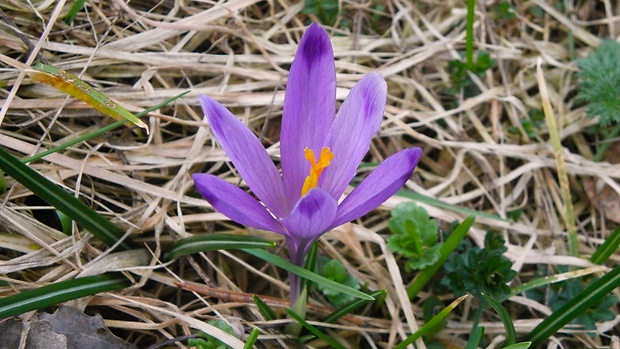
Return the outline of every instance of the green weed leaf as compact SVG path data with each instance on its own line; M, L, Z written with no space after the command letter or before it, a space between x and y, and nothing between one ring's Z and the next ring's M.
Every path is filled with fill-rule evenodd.
M506 284L516 276L517 272L511 269L512 262L502 255L505 250L503 244L497 239L501 235L495 234L497 237L492 238L487 236L494 233L488 232L485 241L490 244L484 248L472 247L467 248L460 254L452 254L444 265L444 267L447 272L444 283L457 295L470 293L479 298L484 294L497 299L505 296L510 293L510 289Z
M531 341L534 348L538 346L565 325L577 317L582 315L587 309L596 304L606 297L616 288L620 285L620 265L616 267L591 284L586 289L579 293L560 308L547 317L528 334L527 339Z
M389 222L389 228L392 234L387 240L387 245L389 249L404 257L409 258L405 266L406 271L421 269L434 264L439 260L441 255L439 251L441 245L438 241L438 227L436 222L429 217L425 209L418 207L414 202L406 202L396 206L392 213L392 217Z
M337 260L330 260L322 267L322 276L328 279L357 290L360 288L359 281L351 274L347 270L341 262ZM325 287L319 284L317 286L333 305L339 307L351 302L356 298L348 294Z
M214 337L204 332L199 333L200 338L194 339L189 339L188 342L189 345L201 349L227 349L231 347ZM217 320L210 321L207 323L231 335L235 335L234 330L226 321L217 319Z

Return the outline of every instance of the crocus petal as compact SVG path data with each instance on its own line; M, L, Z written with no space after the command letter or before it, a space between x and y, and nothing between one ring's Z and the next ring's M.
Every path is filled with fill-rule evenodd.
M304 148L308 148L319 154L335 116L336 92L336 80L334 56L328 35L322 27L315 23L308 28L301 39L298 49L290 70L284 100L280 142L282 175L285 188L292 206L300 197L304 179L308 175L309 163L304 157Z
M366 214L377 207L395 193L410 177L422 153L421 148L409 148L401 151L389 157L383 162L343 200L338 209L337 215L332 225L328 228L332 228L360 217Z
M256 199L241 189L215 176L208 174L193 174L192 177L198 190L207 201L218 211L237 223L259 229L267 230L282 234L285 233L282 226L273 218L266 208L259 203Z
M226 153L254 194L277 216L284 216L288 211L288 202L285 198L282 180L276 167L261 143L251 130L247 127L223 106L209 97L201 95L199 99L212 131Z
M368 151L371 140L380 128L383 116L386 101L387 87L383 77L377 73L370 73L355 85L339 110L328 137L327 143L334 155L330 165L323 172L319 186L330 193L338 200L356 173L357 167Z
M310 245L324 233L328 229L335 217L337 210L337 202L330 194L319 188L314 188L301 198L291 212L290 216L281 220L287 231L289 249L291 260L295 263L301 263Z

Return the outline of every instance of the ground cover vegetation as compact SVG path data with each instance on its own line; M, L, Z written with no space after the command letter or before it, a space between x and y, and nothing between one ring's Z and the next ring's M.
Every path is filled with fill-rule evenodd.
M612 2L528 1L282 1L235 0L225 1L8 1L0 3L0 335L6 348L24 342L34 348L44 338L55 338L67 348L85 347L93 336L110 347L145 348L529 348L618 348L620 263L620 199L618 145L620 101L620 43L620 10ZM336 78L335 95L338 110L359 81L364 88L386 81L386 105L381 124L345 193L351 194L371 176L389 156L419 147L422 151L415 169L402 188L369 214L316 233L317 241L290 264L288 251L295 248L276 224L262 230L227 219L237 200L225 206L201 196L191 175L208 173L209 186L222 184L234 196L254 195L260 176L249 179L247 168L235 165L234 134L212 129L202 110L223 105L247 127L245 140L256 138L278 169L281 165L281 129L287 129L285 93L301 38L312 23L325 29L333 48ZM303 194L319 201L321 167L315 178L303 183ZM250 226L268 221L253 215Z

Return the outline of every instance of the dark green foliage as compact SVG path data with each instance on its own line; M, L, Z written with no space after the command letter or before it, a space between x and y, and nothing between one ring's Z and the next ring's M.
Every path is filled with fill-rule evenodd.
M195 339L191 339L187 342L190 346L195 347L199 349L225 349L232 348L214 337L204 332L199 333L200 338ZM234 335L234 330L228 323L223 320L215 320L208 323L220 329L229 334Z
M444 283L447 286L458 296L469 293L481 299L483 293L495 299L508 295L510 293L510 289L506 284L516 276L516 271L511 269L512 262L502 255L505 250L502 237L498 234L488 233L484 240L488 245L481 249L475 246L471 247L465 244L463 251L459 254L454 254L450 256L444 265L444 268L447 273Z
M436 222L429 217L427 212L423 208L419 207L412 202L407 202L397 205L391 213L392 216L389 222L389 228L392 234L387 240L387 245L389 249L408 259L405 265L406 272L418 269L422 269L432 265L438 261L441 255L439 251L441 245L438 241L438 227Z
M321 275L326 278L358 290L360 287L359 281L351 274L347 270L342 263L337 260L330 260L323 264L322 262ZM356 299L351 295L323 287L319 284L317 284L317 288L323 293L334 306L339 307L348 303L349 303Z
M493 250L497 250L503 253L507 251L507 247L505 246L505 242L504 238L500 234L490 231L485 235L484 244L486 249Z
M596 332L596 322L610 321L615 318L615 313L608 309L618 302L618 300L614 295L609 294L600 300L572 321L573 324L578 324L583 325L586 330L590 330ZM552 310L557 311L569 301L574 298L585 289L583 282L577 279L571 279L566 283L564 288L558 292L552 292L549 299L549 304ZM589 334L594 335L594 333Z
M585 288L583 279L571 279L566 281L552 284L549 289L534 289L527 292L528 298L545 303L548 298L548 304L553 311L556 312L578 296ZM613 311L609 310L612 307L619 301L613 294L608 294L599 300L572 320L571 323L581 325L587 330L593 331L590 335L594 335L596 328L596 322L609 321L615 318ZM592 279L589 284L590 285L598 279Z
M600 117L599 122L601 126L606 126L620 121L620 65L618 65L618 57L620 57L620 44L612 40L604 40L598 48L585 58L578 60L577 64L581 71L576 75L580 78L579 91L579 98L583 101L589 102L587 113L590 118Z
M486 51L479 51L476 61L475 61L470 69L467 65L468 64L461 59L452 60L448 62L448 73L450 74L451 82L451 89L448 91L454 93L461 89L465 89L465 95L468 96L473 95L478 92L476 86L468 75L469 71L481 77L485 76L487 70L492 68L496 62Z
M309 14L315 14L319 19L321 24L327 25L331 26L335 24L337 18L340 12L339 5L339 1L329 0L305 0L305 6L302 13Z
M543 111L539 109L535 109L528 113L529 118L524 118L520 119L521 126L529 138L533 138L537 137L541 127L545 122L544 115ZM518 128L514 126L509 126L508 132L515 134L519 134L520 132Z
M513 6L513 5L506 1L501 1L493 7L493 11L497 19L501 21L505 21L509 20L516 19L516 12Z

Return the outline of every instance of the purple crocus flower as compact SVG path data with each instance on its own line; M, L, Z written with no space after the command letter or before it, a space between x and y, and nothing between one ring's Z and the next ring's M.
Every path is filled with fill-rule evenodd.
M204 95L198 97L213 133L256 198L236 186L210 174L194 174L193 178L199 191L213 207L237 223L255 228L276 232L286 237L292 263L301 266L311 245L326 231L368 213L393 195L410 177L421 155L421 148L405 149L391 156L382 163L343 200L338 202L355 174L357 167L368 151L372 138L380 129L386 101L386 83L379 73L370 73L355 85L336 115L336 78L334 57L328 34L320 25L312 24L303 35L291 68L285 93L280 140L281 158L281 175L255 134L218 102ZM295 303L300 291L299 277L291 275L291 304Z

